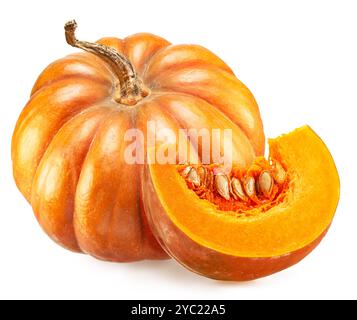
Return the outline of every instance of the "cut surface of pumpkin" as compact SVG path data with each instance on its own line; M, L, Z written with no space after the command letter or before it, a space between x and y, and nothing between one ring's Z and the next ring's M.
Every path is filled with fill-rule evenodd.
M228 174L220 174L214 166L204 166L150 165L146 167L144 180L148 191L145 201L152 229L158 240L168 253L191 270L212 278L231 280L247 280L267 275L285 268L299 261L317 245L327 230L333 218L339 198L339 177L333 160L327 148L323 142L310 127L304 126L290 133L269 141L270 150L269 161L258 157L254 164L244 172L234 169ZM197 173L196 183L191 182L192 170Z

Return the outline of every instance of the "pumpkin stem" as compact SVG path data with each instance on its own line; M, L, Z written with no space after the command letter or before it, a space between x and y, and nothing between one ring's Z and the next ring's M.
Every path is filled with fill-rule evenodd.
M119 103L130 106L134 105L144 97L146 97L149 93L149 89L145 87L145 86L135 71L129 59L114 49L110 47L100 44L77 40L75 36L75 31L77 27L77 21L73 20L65 23L65 34L67 43L72 46L86 51L96 55L106 62L111 68L118 80L116 87L114 99Z

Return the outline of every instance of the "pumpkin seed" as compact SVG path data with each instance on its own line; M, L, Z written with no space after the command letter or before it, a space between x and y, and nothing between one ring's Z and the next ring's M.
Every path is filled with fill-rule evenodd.
M197 187L200 186L201 181L196 169L194 168L192 168L189 172L187 177L187 181L191 183L195 186Z
M243 189L241 182L236 178L232 178L231 183L231 188L233 196L237 197L243 201L247 201L247 197L244 192Z
M201 166L197 168L197 172L199 177L200 177L200 180L202 184L206 185L205 180L206 182L207 171L205 167Z
M257 186L258 186L258 190L263 196L268 197L270 196L273 189L274 183L273 179L269 172L267 171L262 171L259 176Z
M226 175L222 174L219 174L215 176L215 186L217 190L217 191L224 199L229 200L230 200L229 183L229 181Z
M243 187L245 192L248 196L249 198L253 199L256 195L255 181L254 177L250 176L249 177L245 177L243 181Z
M276 160L275 167L275 172L274 177L275 181L279 184L283 184L285 182L287 174L285 170L282 165L278 162Z
M192 168L191 166L189 166L185 167L181 172L181 175L186 178L190 172Z
M229 184L229 189L230 195L234 198L232 199L237 200L238 198L234 192L233 190L232 183L232 179Z

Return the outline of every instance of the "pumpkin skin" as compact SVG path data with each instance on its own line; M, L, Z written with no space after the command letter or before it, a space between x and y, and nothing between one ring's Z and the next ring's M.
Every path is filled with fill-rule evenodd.
M324 143L310 127L304 126L290 133L269 141L271 157L285 163L289 171L290 178L289 187L283 201L264 211L259 207L249 211L250 216L238 217L235 212L221 211L209 201L200 199L186 184L179 174L175 165L147 165L144 170L143 187L148 191L143 194L150 224L155 235L162 246L171 256L188 269L201 275L218 280L245 281L264 277L292 266L309 254L320 242L327 232L334 216L339 201L340 189L339 176L332 157ZM172 198L171 189L176 191L176 197ZM172 183L167 187L164 177Z
M30 99L19 117L12 139L13 174L18 188L31 205L39 223L50 238L69 250L87 253L99 259L122 262L146 259L164 259L168 257L152 235L144 210L142 179L143 165L126 164L123 154L128 144L122 139L127 129L137 128L145 132L147 121L155 121L157 126L169 128L175 131L180 128L217 128L232 129L234 165L244 167L250 164L255 157L264 153L264 133L258 107L252 94L235 76L229 67L218 57L203 47L194 45L172 45L166 40L154 35L141 33L123 39L113 38L103 38L97 42L115 49L128 58L142 81L151 93L133 106L117 103L114 99L114 87L117 80L109 65L91 53L75 53L54 62L47 67L38 78L33 88Z

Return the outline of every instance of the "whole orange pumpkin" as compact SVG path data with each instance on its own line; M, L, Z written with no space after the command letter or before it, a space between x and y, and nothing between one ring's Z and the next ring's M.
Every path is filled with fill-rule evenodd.
M130 36L122 40L115 38L104 38L95 43L78 41L74 34L76 23L72 21L65 25L67 43L86 51L70 55L52 63L41 74L34 85L31 96L16 125L12 143L13 172L17 186L31 205L41 226L50 237L65 248L75 251L87 253L101 259L116 261L133 261L143 259L159 259L168 257L151 233L144 210L141 179L143 166L139 164L127 164L123 155L128 144L122 139L128 129L137 128L146 133L149 120L155 122L156 126L176 130L180 128L220 128L231 129L233 134L233 156L236 164L245 167L264 152L264 134L258 107L252 94L235 76L229 67L218 57L203 47L195 45L172 45L167 41L155 35L142 33Z

